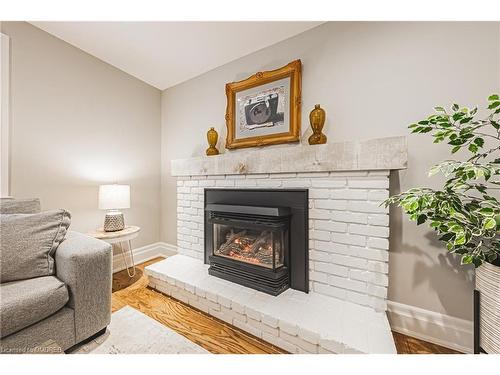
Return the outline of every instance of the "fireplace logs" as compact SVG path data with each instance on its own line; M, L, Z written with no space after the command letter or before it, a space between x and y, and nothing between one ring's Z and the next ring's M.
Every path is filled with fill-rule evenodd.
M257 264L262 264L266 266L272 266L273 253L272 238L272 232L265 230L258 235L249 233L245 230L235 233L232 228L225 236L226 240L215 252L217 255L235 258L242 261Z

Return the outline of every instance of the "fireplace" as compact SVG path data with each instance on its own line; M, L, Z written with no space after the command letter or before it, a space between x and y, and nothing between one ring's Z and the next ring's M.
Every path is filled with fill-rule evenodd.
M209 264L209 274L276 296L290 287L308 292L308 245L307 190L291 189L287 190L227 189L205 189L205 262Z

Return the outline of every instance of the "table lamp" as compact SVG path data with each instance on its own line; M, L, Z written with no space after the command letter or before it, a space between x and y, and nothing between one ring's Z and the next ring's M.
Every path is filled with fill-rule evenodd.
M130 208L130 185L125 185L112 184L110 185L99 185L99 209L108 210L105 217L103 230L107 232L119 231L124 229L124 218L123 213L118 210Z

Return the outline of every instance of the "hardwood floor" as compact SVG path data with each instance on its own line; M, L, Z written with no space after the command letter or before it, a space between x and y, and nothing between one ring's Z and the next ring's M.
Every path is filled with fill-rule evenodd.
M241 330L171 298L148 287L147 277L143 268L164 258L156 258L137 266L136 276L131 279L124 270L113 275L112 312L116 311L127 305L131 306L175 331L201 346L212 353L221 354L278 354L286 352ZM393 332L394 339L398 353L405 354L454 354L458 352L408 336Z

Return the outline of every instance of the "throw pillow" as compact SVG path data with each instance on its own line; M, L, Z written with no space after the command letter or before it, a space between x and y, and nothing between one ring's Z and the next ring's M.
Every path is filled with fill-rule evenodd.
M0 200L0 214L33 214L41 212L40 201L38 198L26 199L2 198Z
M70 212L60 209L34 214L0 214L0 228L1 238L0 279L2 283L11 281L51 275L55 273L54 254L58 246L63 240L70 225Z

